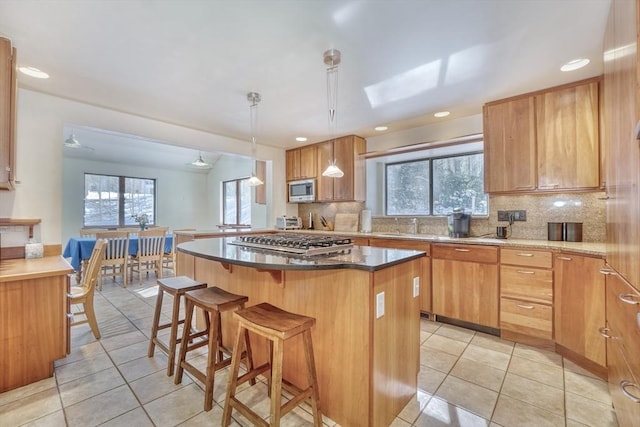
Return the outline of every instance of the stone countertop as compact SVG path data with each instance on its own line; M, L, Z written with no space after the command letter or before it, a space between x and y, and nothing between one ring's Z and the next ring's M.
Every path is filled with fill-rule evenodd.
M179 244L177 250L194 256L225 263L269 270L318 270L341 269L357 269L371 272L425 256L424 251L356 246L347 250L343 253L308 256L304 256L293 254L282 254L253 248L249 248L228 244L229 241L234 241L236 237L223 237L221 238L213 238L199 239Z
M466 244L477 245L492 245L502 247L506 247L538 249L565 252L572 252L580 254L602 257L606 257L606 244L594 242L574 242L541 240L519 239L501 239L488 237L453 238L446 236L415 234L404 234L373 232L369 233L353 232L340 232L316 230L292 230L287 232L318 234L342 235L354 238L378 238L399 239L421 241L426 241L430 243Z

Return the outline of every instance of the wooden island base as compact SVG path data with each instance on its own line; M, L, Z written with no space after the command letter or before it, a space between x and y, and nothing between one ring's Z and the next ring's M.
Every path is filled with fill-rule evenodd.
M388 426L416 392L419 363L419 297L413 296L413 279L420 276L425 258L416 258L374 271L346 269L266 270L202 258L183 253L178 268L179 275L193 273L195 279L250 298L248 306L265 301L288 311L316 318L317 323L311 332L318 375L322 413L343 426ZM306 386L303 351L300 336L285 343L284 378L300 387ZM236 327L228 313L223 313L225 344L231 344ZM257 364L266 360L266 345L257 337L251 337ZM376 319L376 296L384 291L384 315Z

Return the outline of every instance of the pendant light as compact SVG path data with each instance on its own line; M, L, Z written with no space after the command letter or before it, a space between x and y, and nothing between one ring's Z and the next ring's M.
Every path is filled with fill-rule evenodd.
M64 147L67 148L76 150L93 151L94 151L94 149L85 145L82 145L77 139L73 131L73 129L71 133L69 136L64 142Z
M212 165L203 160L203 158L201 152L199 152L199 155L197 159L187 165L189 165L198 168L211 168Z
M328 115L328 124L331 135L335 142L337 123L337 107L338 85L338 66L341 60L341 54L339 50L335 49L331 49L324 52L324 62L327 66L327 93ZM344 173L336 164L335 158L329 161L329 165L326 170L322 173L322 176L334 178L340 178L344 176Z
M252 155L252 173L248 183L249 186L255 186L264 185L263 181L259 179L256 175L256 135L258 108L258 104L261 100L260 94L256 92L249 92L247 95L247 99L250 103L250 121L251 133Z

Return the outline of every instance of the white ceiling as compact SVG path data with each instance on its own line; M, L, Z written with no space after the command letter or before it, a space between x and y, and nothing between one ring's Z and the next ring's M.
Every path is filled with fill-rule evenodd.
M325 49L335 48L341 51L337 133L371 137L374 125L388 125L391 132L435 122L434 111L451 110L450 119L480 113L482 104L488 101L602 74L602 41L610 0L164 0L91 1L57 0L1 0L0 5L0 34L10 38L18 49L19 65L30 65L48 72L52 78L41 81L19 74L19 86L96 105L245 140L249 139L249 104L245 95L250 91L260 92L258 143L287 148L295 146L295 136L307 136L310 143L330 138L327 120ZM587 56L592 62L583 69L569 73L558 71L563 62Z

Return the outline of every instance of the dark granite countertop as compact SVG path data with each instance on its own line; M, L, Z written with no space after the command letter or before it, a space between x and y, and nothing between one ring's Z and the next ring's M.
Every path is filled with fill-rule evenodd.
M344 253L308 256L276 253L259 249L249 248L228 244L229 241L234 241L237 237L199 239L179 244L176 250L201 258L238 265L270 270L321 270L350 268L368 271L375 271L398 264L425 256L425 251L380 248L363 246L355 246Z

